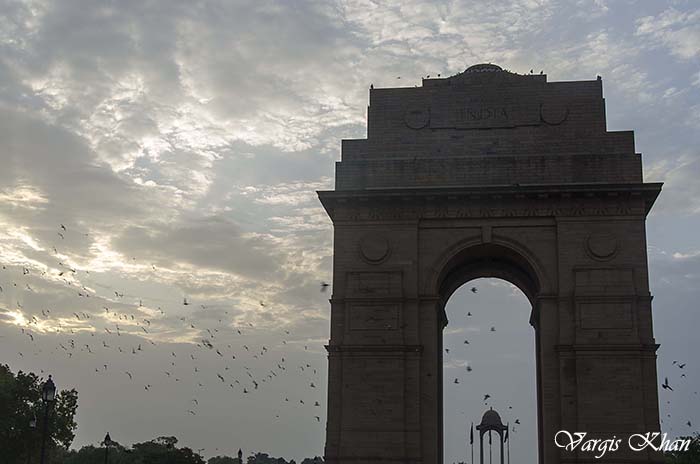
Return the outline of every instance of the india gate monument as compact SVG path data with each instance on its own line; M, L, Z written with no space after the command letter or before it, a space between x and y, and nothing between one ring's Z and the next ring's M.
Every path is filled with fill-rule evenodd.
M556 447L554 438L557 431L587 432L588 437L621 438L633 434L659 431L656 355L648 277L645 220L662 187L659 183L643 183L641 154L636 153L633 131L607 131L602 81L547 82L547 75L519 75L492 64L479 64L451 77L424 79L419 87L370 89L366 139L342 140L342 159L336 165L335 190L319 192L320 200L334 224L333 292L328 350L329 374L325 460L330 464L365 464L376 463L443 464L443 330L448 324L444 308L451 294L464 283L479 277L499 277L517 286L529 299L535 338L538 446L539 463L661 463L661 455L651 449L635 453L624 447L597 460L592 453Z

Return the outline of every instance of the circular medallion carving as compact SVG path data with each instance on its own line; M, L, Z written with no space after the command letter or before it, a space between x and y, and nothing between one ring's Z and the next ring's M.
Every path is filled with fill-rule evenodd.
M618 241L616 236L610 233L594 233L589 236L587 240L587 249L591 256L600 260L606 260L612 258L617 251L618 247Z
M404 117L405 124L410 128L415 129L421 129L427 126L430 120L430 112L428 108L414 108L406 111Z
M541 104L541 120L550 125L557 125L563 123L567 119L569 111L568 106L562 105L561 104L557 105L545 103Z
M377 264L383 261L388 257L390 249L388 239L382 235L376 234L369 234L362 238L360 242L360 251L363 258L370 263Z

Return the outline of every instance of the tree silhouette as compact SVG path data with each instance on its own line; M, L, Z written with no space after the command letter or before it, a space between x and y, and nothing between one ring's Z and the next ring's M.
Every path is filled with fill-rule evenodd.
M160 437L148 442L134 444L132 447L134 453L140 460L143 464L205 464L205 462L199 454L186 447L179 449L176 445L178 441L175 437L169 436L167 437Z
M24 464L31 455L32 462L38 462L41 442L44 412L44 405L41 399L43 380L33 373L26 373L19 371L15 376L7 365L0 364L0 447L4 464ZM48 423L50 434L47 440L47 454L49 458L63 455L72 443L77 425L74 419L78 396L76 389L58 391L49 412ZM29 425L35 421L35 428Z
M61 462L64 464L87 464L102 463L104 460L105 450L103 446L98 446L88 445L83 447L78 451L71 451L66 454ZM115 441L112 441L109 451L109 464L135 464L140 462L131 450L126 448Z
M15 376L7 365L0 364L0 463L5 464L23 464L30 460L38 463L40 450L44 407L41 396L44 379L40 378L35 374L19 371ZM104 461L105 449L102 444L84 446L78 450L70 450L77 426L74 418L77 407L78 394L75 389L58 391L50 409L49 422L50 437L47 441L47 460L53 464L92 464ZM201 455L186 447L178 448L178 438L171 436L162 436L126 447L113 440L109 448L109 464L206 464ZM294 460L287 461L283 458L272 457L266 453L257 452L246 458L246 464L296 464ZM217 456L209 459L207 464L241 464L237 458L226 456ZM304 458L300 464L324 464L322 457ZM35 420L35 428L29 425ZM683 464L687 461L672 461Z
M700 433L696 433L693 437L688 436L684 437L680 437L680 439L690 439L691 441L688 451L670 451L664 453L665 462L669 464L695 464L700 463Z
M239 464L239 462L238 458L235 458L227 456L218 456L210 458L207 462L207 464Z
M187 447L177 448L177 438L170 436L157 438L146 442L133 444L131 450L113 441L109 451L109 464L205 464L204 458ZM89 445L82 447L79 451L70 451L61 463L65 464L91 464L104 462L104 446L97 447Z

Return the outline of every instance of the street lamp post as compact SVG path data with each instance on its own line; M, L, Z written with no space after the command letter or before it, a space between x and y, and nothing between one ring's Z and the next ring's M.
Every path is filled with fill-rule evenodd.
M34 413L33 415L29 422L29 426L30 430L28 443L27 448L27 464L30 464L31 460L32 448L32 443L33 439L34 431L36 428L36 422L37 424L36 416Z
M104 459L105 464L108 464L108 454L109 446L111 445L112 441L110 436L108 432L105 437L103 442L105 449L105 461Z
M46 441L49 433L48 430L48 418L50 406L55 399L56 387L52 379L51 375L49 375L48 380L44 383L42 391L42 399L44 403L44 412L43 429L40 464L45 464Z

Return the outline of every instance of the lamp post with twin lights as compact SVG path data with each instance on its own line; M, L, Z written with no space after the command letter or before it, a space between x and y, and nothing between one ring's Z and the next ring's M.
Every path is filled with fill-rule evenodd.
M52 379L51 375L49 375L48 379L44 384L42 390L42 398L44 405L44 413L43 428L40 464L45 464L46 442L49 434L48 425L48 420L50 408L55 399L56 387Z

